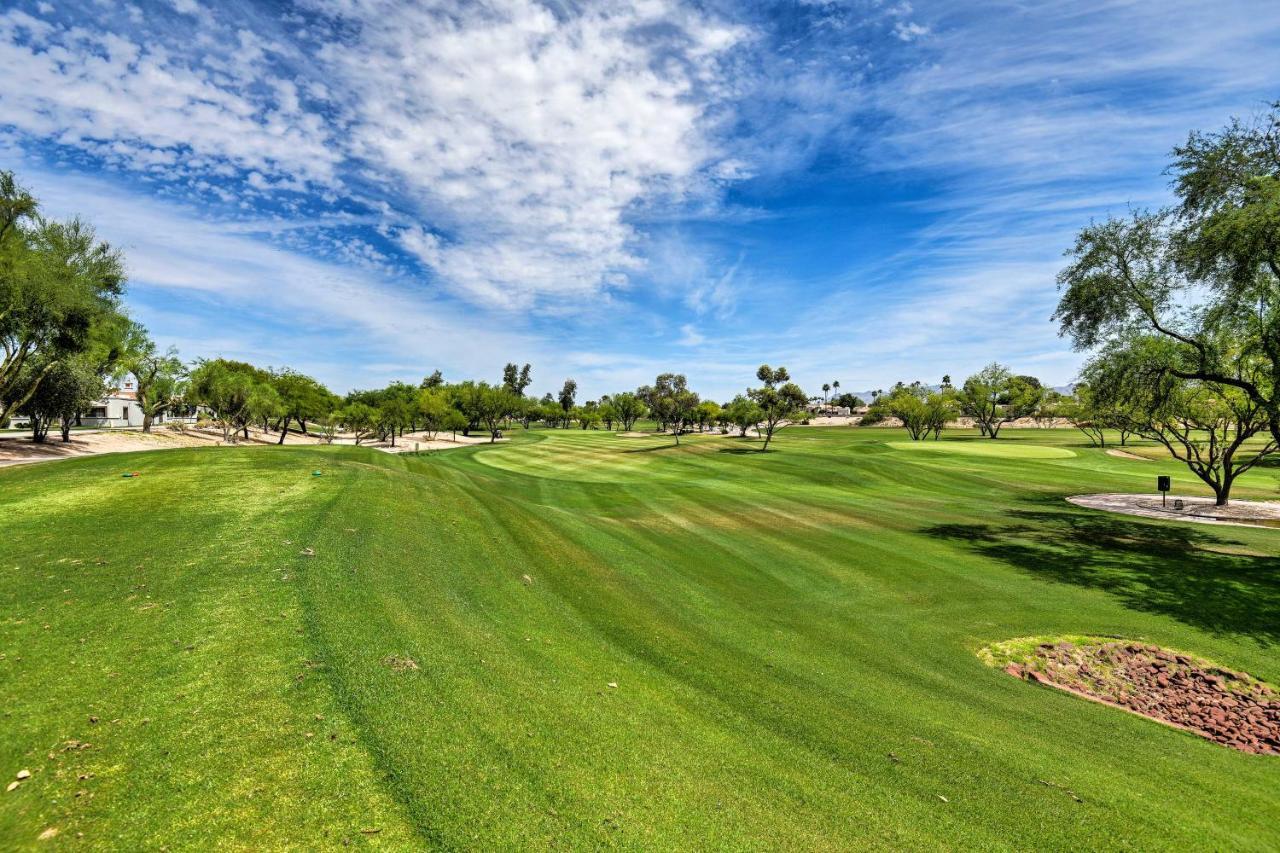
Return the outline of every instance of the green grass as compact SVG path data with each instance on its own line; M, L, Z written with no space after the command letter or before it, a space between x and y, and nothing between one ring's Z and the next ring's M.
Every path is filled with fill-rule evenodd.
M997 440L975 441L970 438L961 440L950 439L944 440L892 441L887 443L897 450L935 452L1006 458L1037 459L1071 458L1076 454L1068 448Z
M544 847L658 849L1275 849L1280 842L1280 759L1236 753L1189 734L1006 676L977 657L988 644L1033 635L1121 635L1186 650L1275 683L1280 676L1280 531L1188 525L1087 511L1062 499L1078 492L1151 491L1156 473L1174 473L1178 494L1204 494L1177 465L1113 458L1067 430L1002 431L997 454L899 449L900 431L799 428L782 431L767 455L752 441L716 436L625 438L597 431L513 431L511 443L404 458L352 447L202 448L87 458L0 470L0 776L33 771L17 791L0 795L0 846L178 849L379 846L391 849ZM1242 478L1239 497L1277 498L1275 467ZM964 434L940 442L951 450L995 446Z

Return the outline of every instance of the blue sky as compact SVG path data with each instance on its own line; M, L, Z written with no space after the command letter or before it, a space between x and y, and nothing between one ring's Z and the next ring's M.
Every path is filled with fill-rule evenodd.
M54 216L83 215L129 256L131 312L187 358L218 355L306 370L342 391L443 370L447 378L498 378L505 361L531 362L538 394L574 376L586 396L631 388L665 370L683 371L704 394L724 399L747 385L759 363L785 364L809 391L835 378L849 391L966 374L995 359L1059 385L1071 380L1080 361L1052 325L1056 274L1074 231L1092 217L1168 202L1167 152L1193 128L1212 129L1280 97L1280 3L1088 0L1077 2L787 2L352 0L135 2L25 0L0 5L0 168L14 169Z

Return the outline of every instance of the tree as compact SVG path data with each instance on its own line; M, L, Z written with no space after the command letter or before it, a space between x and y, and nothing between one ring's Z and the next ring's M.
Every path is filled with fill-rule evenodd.
M348 432L352 432L357 446L362 440L372 434L376 430L378 421L378 410L366 403L357 401L349 403L340 410L339 417Z
M465 417L466 423L462 430L464 435L469 435L470 431L480 425L482 412L482 403L480 397L480 386L473 381L467 380L447 387L452 406Z
M13 411L20 410L37 391L40 383L65 360L83 352L91 345L93 326L119 317L119 300L125 285L123 257L106 243L98 241L92 228L77 218L64 223L39 219L37 201L17 183L11 172L0 172L0 349L0 422L5 422ZM40 370L28 369L38 362Z
M625 392L615 395L611 399L612 405L622 425L624 431L631 432L637 420L645 415L647 410L645 403L635 393Z
M519 399L514 393L503 387L490 386L482 382L477 387L476 403L478 416L489 432L491 444L499 435L502 422L507 419Z
M700 403L696 408L694 414L694 419L698 425L700 432L705 430L707 424L715 424L720 415L720 411L721 407L717 403L708 400Z
M574 408L572 414L573 419L577 422L582 430L586 430L597 426L601 421L598 404L593 401L582 406Z
M863 400L855 395L850 393L844 393L833 398L832 403L837 406L849 408L851 411L855 409L860 408L865 404Z
M327 445L332 444L340 428L340 410L336 409L330 412L315 417L314 421L317 427L317 432L322 442Z
M748 429L760 423L764 418L764 412L749 398L739 394L723 408L723 415L727 421L739 428L741 437L746 437Z
M935 437L941 430L941 426L938 422L936 406L931 406L930 396L934 393L917 381L909 385L899 382L885 395L878 397L871 407L880 420L890 416L899 419L913 441L919 440L927 436L931 431L935 431Z
M761 410L763 423L765 427L765 442L760 452L766 451L776 429L804 408L807 399L801 388L791 381L785 367L773 369L763 364L757 371L756 377L764 384L761 388L747 390L748 396Z
M401 394L389 393L384 395L380 404L377 408L377 431L380 435L380 441L390 438L391 446L395 448L397 433L402 434L405 427L410 425L417 413L416 401L410 402Z
M318 418L332 411L337 405L337 397L318 380L287 368L271 374L271 382L281 400L282 412L278 444L283 444L291 422L296 421L302 432L306 434L307 422Z
M514 363L509 363L504 366L503 379L503 386L507 391L516 396L522 397L526 388L531 384L531 366L527 363L520 368Z
M248 427L249 423L260 424L265 433L270 423L283 416L284 406L279 395L265 371L258 371L258 376L250 389L239 424L245 438L248 439Z
M823 401L824 405L826 404L828 395L832 387L830 383L825 383L821 386L823 391Z
M1043 392L1041 384L1034 377L1015 376L1005 367L997 363L993 363L966 379L959 393L958 400L962 412L976 421L982 434L993 439L997 438L1000 429L1004 424L1033 414L1038 406Z
M125 352L121 360L123 368L134 377L136 402L143 415L143 432L150 432L155 418L163 415L180 399L184 389L183 385L187 371L179 357L176 348L171 347L161 354L143 326L130 322L126 339Z
M681 432L692 417L699 403L699 396L687 388L687 378L683 374L665 373L658 376L652 389L652 403L651 408L655 416L672 431L678 447Z
M1157 441L1213 490L1217 506L1228 505L1231 488L1236 478L1276 452L1280 444L1268 434L1263 444L1247 444L1256 434L1268 432L1267 412L1243 390L1232 384L1178 378L1167 367L1172 354L1170 342L1157 336L1139 335L1107 347L1087 365L1083 373L1090 388L1104 406L1123 413L1132 431ZM1237 371L1244 374L1248 370L1241 364Z
M44 370L43 366L32 366L31 370L38 370L44 374L44 379L22 407L22 412L31 418L32 437L35 442L44 442L49 429L54 422L60 422L62 441L70 442L70 430L77 413L102 396L106 389L103 379L86 357L63 358L59 359L52 370Z
M419 387L423 389L439 389L443 387L445 383L441 371L437 369L431 374L423 379Z
M599 418L605 425L606 430L612 430L614 423L619 420L617 411L614 406L612 401L607 395L602 398L598 411Z
M468 422L465 416L455 408L450 408L441 424L441 429L447 429L451 431L452 436L452 440L456 442L457 434L458 430L465 430L468 425Z
M538 417L550 428L554 428L559 426L563 426L564 412L559 403L552 399L548 399L540 402Z
M574 406L577 388L577 384L575 380L571 379L567 379L564 384L558 398L558 402L563 412L563 416L566 426L568 425L570 413Z
M1100 394L1086 382L1082 381L1075 385L1072 396L1059 398L1054 405L1056 416L1064 418L1087 436L1093 445L1105 448L1107 439L1106 430L1119 432L1121 447L1126 444L1128 436L1134 432L1134 426L1128 413L1117 407L1112 399Z
M1058 277L1064 292L1055 315L1062 334L1070 336L1078 349L1094 349L1103 344L1120 345L1133 334L1154 335L1170 344L1159 370L1175 378L1236 388L1265 413L1271 438L1280 442L1280 238L1280 102L1255 123L1233 122L1217 133L1191 133L1186 144L1174 149L1171 168L1178 207L1153 213L1139 210L1125 219L1111 219L1083 228L1068 255L1070 262ZM1246 370L1237 370L1237 358L1243 358Z
M417 399L418 413L429 441L434 439L437 432L443 428L450 408L447 398L440 390L425 388L419 392Z
M237 429L244 429L247 439L247 426L255 413L249 402L266 378L265 373L247 363L220 359L201 360L189 376L187 396L191 402L207 407L223 433L224 442L233 442ZM268 402L259 394L253 406L260 409Z

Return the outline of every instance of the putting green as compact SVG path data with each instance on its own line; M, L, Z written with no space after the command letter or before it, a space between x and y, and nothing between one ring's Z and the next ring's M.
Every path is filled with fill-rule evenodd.
M924 451L961 454L976 456L1021 459L1049 459L1070 458L1075 456L1074 452L1068 448L1022 444L1007 441L983 439L958 441L953 440L935 441L930 440L914 441L896 441L886 442L889 446L899 450Z

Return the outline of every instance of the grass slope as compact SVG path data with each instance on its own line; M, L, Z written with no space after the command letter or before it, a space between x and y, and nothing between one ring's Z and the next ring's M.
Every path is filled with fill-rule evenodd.
M34 776L0 800L0 847L30 847L51 826L60 840L107 848L314 847L343 842L391 847L864 848L1274 849L1280 842L1280 761L1233 752L1178 731L1007 677L983 665L975 651L995 641L1036 634L1122 634L1196 652L1274 682L1280 679L1280 533L1268 530L1202 528L1087 511L1061 500L1078 492L1151 490L1152 464L1105 455L1066 431L1001 432L999 455L906 451L885 442L900 432L815 428L784 431L769 454L750 452L756 443L721 437L625 438L598 432L518 433L512 443L411 458L352 448L195 449L76 460L0 472L0 775L29 767ZM1275 468L1244 478L1239 496L1275 497ZM144 476L120 479L123 464Z

